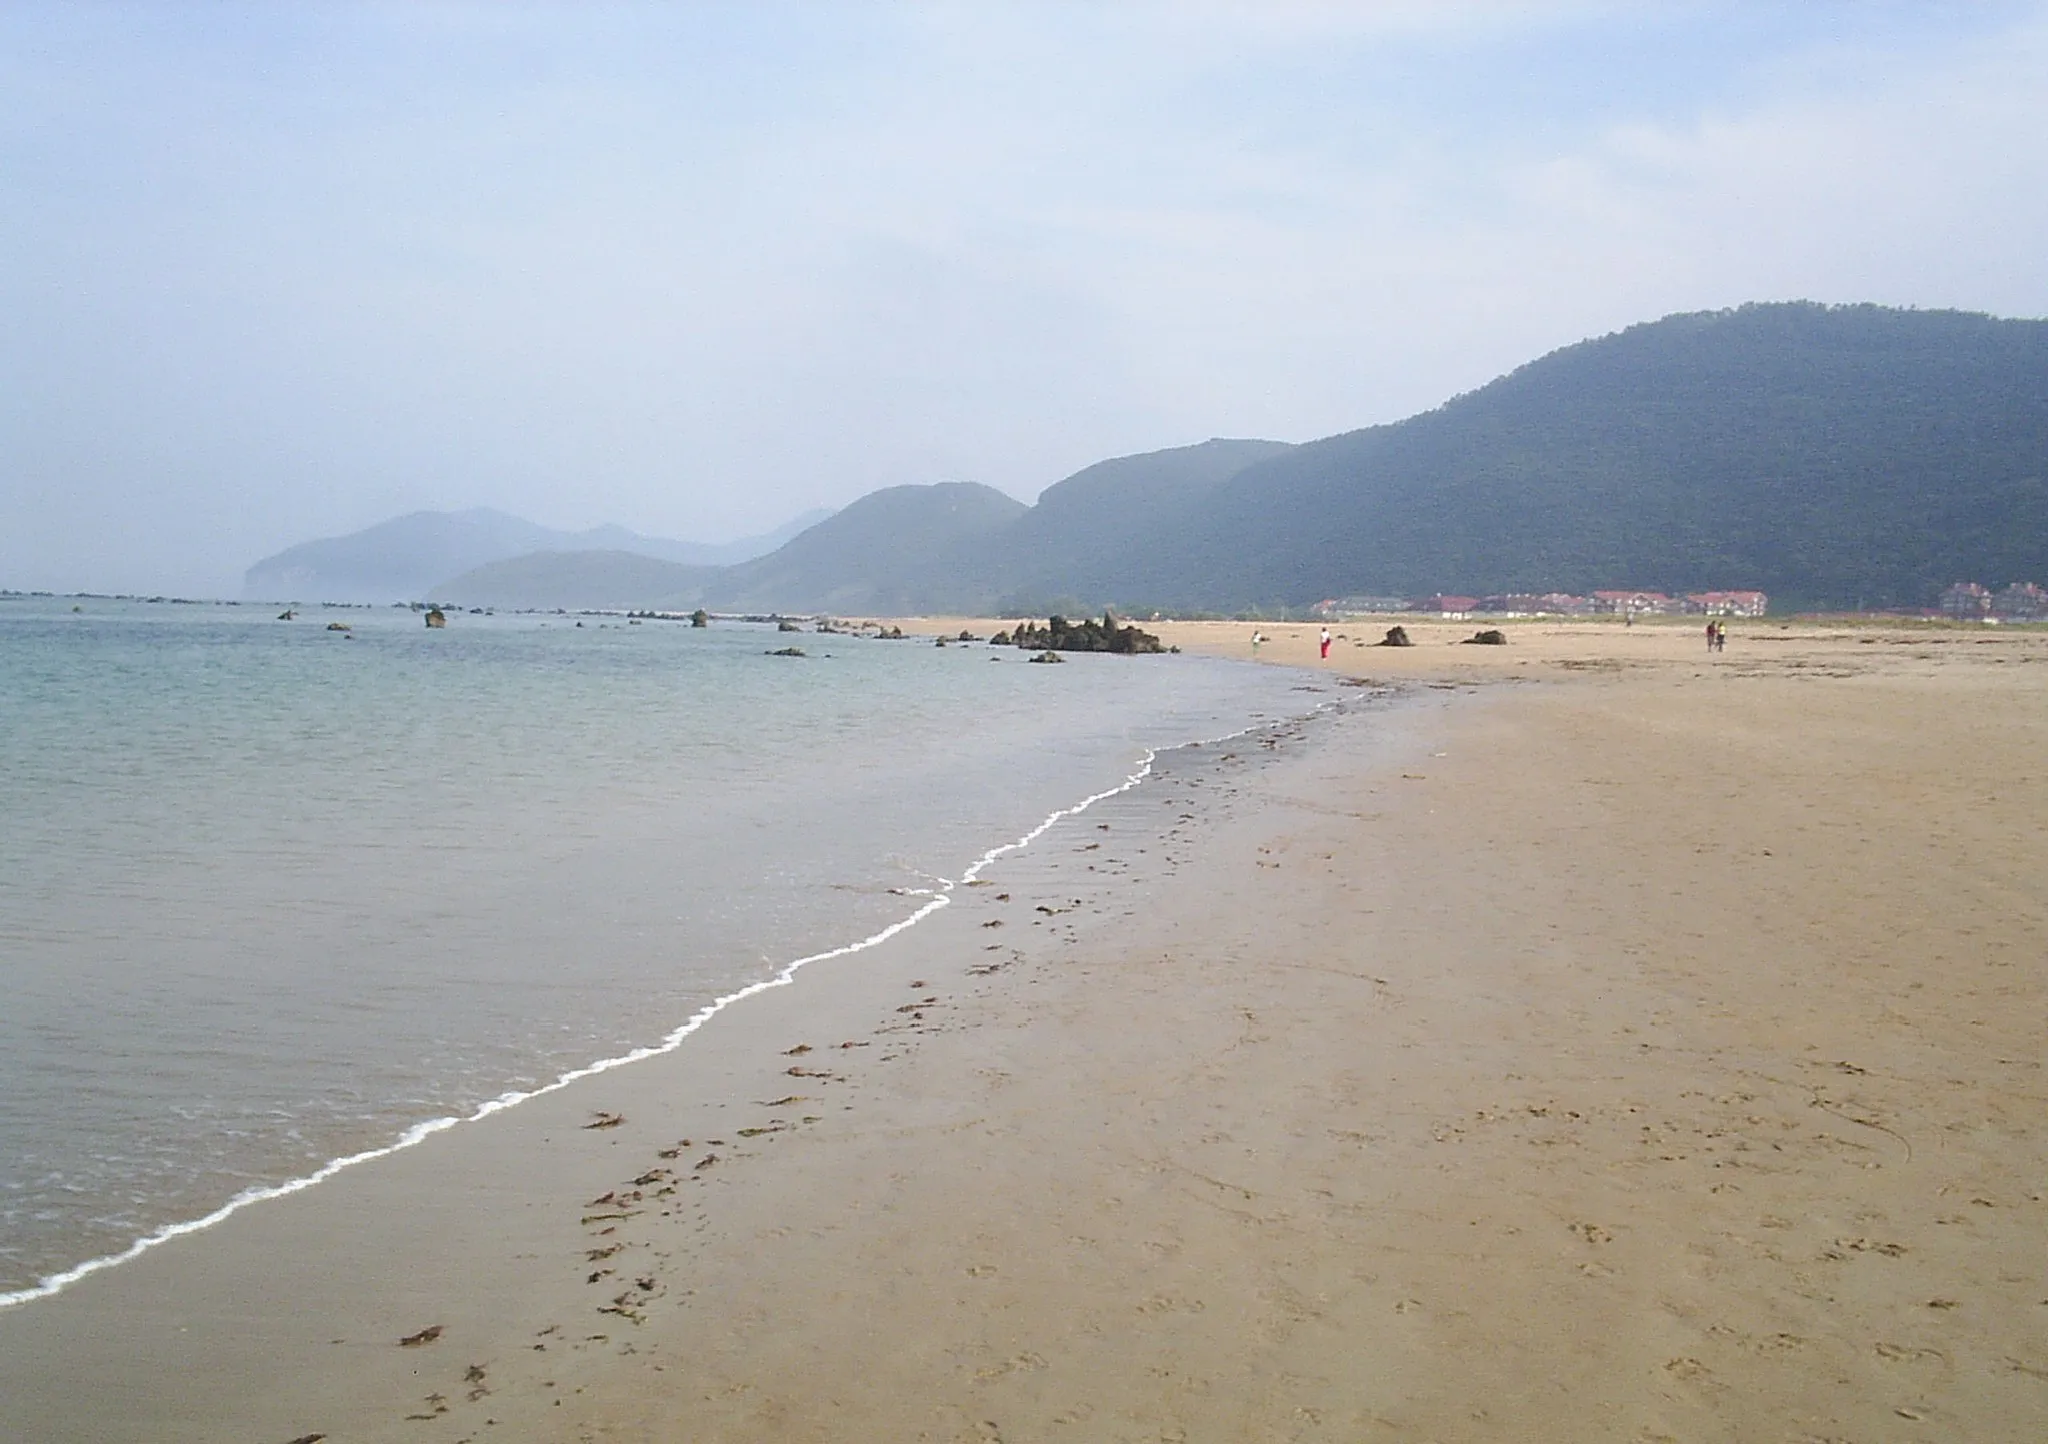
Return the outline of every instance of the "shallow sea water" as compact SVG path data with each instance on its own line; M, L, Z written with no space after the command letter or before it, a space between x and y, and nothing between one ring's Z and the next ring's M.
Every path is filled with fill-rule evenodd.
M708 1002L909 917L986 853L1141 770L1149 751L1305 714L1316 702L1291 672L1193 657L1071 657L1065 666L1029 666L1015 649L778 633L772 626L457 614L438 632L407 610L311 609L285 623L270 608L0 597L0 1296L125 1247L155 1230L208 1215L244 1190L302 1178L333 1158L389 1145L409 1129L661 1040ZM765 655L794 641L806 658Z

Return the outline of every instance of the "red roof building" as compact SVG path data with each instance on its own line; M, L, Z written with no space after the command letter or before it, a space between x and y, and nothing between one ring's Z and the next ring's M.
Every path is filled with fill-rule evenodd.
M1463 617L1479 609L1480 601L1477 597L1437 594L1413 601L1413 610L1420 612L1436 612L1446 617Z
M1767 595L1759 591L1714 591L1686 595L1688 610L1708 615L1721 615L1755 617L1763 616L1767 609Z

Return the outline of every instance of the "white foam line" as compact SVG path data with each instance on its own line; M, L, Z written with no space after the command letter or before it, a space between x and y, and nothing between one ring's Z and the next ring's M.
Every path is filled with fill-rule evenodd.
M925 895L928 900L906 917L857 942L795 959L772 975L704 1005L661 1041L563 1073L554 1082L528 1090L507 1092L464 1115L443 1116L413 1125L392 1143L329 1161L308 1175L279 1184L250 1187L199 1219L166 1225L138 1239L118 1253L91 1259L16 1291L0 1293L0 1309L52 1296L82 1279L130 1261L174 1239L215 1227L246 1207L305 1191L346 1169L400 1152L465 1122L475 1122L529 1100L559 1091L584 1079L676 1050L683 1041L728 1007L769 990L791 984L803 967L871 949L893 938L949 904L954 888L970 883L998 859L1024 849L1058 823L1141 784L1150 775L1158 750L1147 747L1137 768L1120 783L1053 812L1018 839L990 849L973 862L957 880L934 878L938 890L905 889L911 895ZM1270 721L1180 746L1203 746L1228 741L1282 724Z

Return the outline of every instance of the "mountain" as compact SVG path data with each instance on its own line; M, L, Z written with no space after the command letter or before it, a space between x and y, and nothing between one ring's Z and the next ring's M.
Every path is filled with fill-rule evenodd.
M620 550L598 549L577 551L542 551L484 564L429 588L428 597L461 606L513 609L642 609L691 611L699 605L710 583L723 573L720 567L688 565Z
M1221 486L1249 466L1293 450L1286 442L1217 438L1195 445L1112 459L1095 464L1046 489L1032 508L974 550L966 578L974 609L1043 613L1061 610L1091 612L1098 608L1081 600L1117 597L1134 559L1143 555L1161 532L1191 518Z
M1421 416L1304 445L1239 472L1127 564L1109 595L1130 605L1232 609L1361 593L1501 592L1608 587L1759 589L1790 605L1926 605L1951 580L2048 578L2048 323L1969 314L1785 303L1670 317L1560 350Z
M2048 580L2048 323L1953 312L1775 302L1665 318L1559 350L1422 415L1301 445L1227 439L1098 463L1047 489L1034 507L973 483L894 487L871 494L764 555L706 574L623 571L620 561L588 558L504 576L646 607L687 596L719 610L851 613L1182 611L1306 606L1325 597L1627 588L1765 590L1777 605L1927 605L1952 580ZM447 595L436 583L512 551L445 566L393 595Z
M981 541L998 534L1027 512L1026 505L995 489L973 482L894 486L868 494L766 556L725 570L707 590L707 605L729 611L772 611L911 615L955 608L972 590L972 578L962 573Z
M437 583L492 562L543 551L610 550L694 565L729 565L765 554L831 513L812 511L771 533L726 544L708 544L644 537L614 525L579 532L556 531L494 510L481 508L459 512L416 512L349 535L301 543L256 563L246 572L243 591L246 599L384 602L420 599L435 593Z

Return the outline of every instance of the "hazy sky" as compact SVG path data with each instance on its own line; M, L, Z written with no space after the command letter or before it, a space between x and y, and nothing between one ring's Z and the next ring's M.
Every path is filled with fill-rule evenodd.
M1555 347L1675 311L1792 297L2048 315L2048 4L1286 4L594 4L0 3L0 586L227 593L260 555L415 509L491 505L560 527L615 521L649 533L719 541L894 483L978 479L1025 498L1092 460L1225 435L1303 440L1415 413Z

